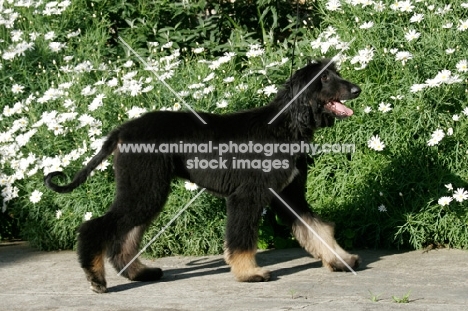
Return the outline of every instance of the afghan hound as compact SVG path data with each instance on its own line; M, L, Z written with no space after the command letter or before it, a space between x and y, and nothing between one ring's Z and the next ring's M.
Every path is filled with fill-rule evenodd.
M336 253L351 267L358 267L360 257L348 253L341 248L334 238L334 225L323 221L312 212L305 198L308 153L302 148L311 142L315 130L333 125L336 119L343 119L352 115L353 111L341 102L359 97L361 89L356 85L341 78L332 62L321 60L307 65L294 73L268 105L234 113L221 114L161 111L150 112L123 124L109 133L101 149L68 185L58 185L51 180L56 176L64 176L63 172L52 172L45 177L45 184L51 189L60 193L70 192L84 182L93 170L105 159L113 153L116 185L115 199L106 214L83 223L78 232L78 257L93 291L103 293L107 291L104 268L105 255L118 271L125 267L138 252L143 233L163 208L169 193L172 178L180 178L188 180L216 195L226 198L227 220L224 257L236 279L245 282L269 281L270 272L258 266L256 260L258 227L263 209L268 205L280 217L291 225L295 238L311 255L322 260L324 266L332 270L346 270L346 266L337 258ZM136 259L122 274L129 279L135 281L152 281L160 279L163 274L161 269L147 267ZM318 238L284 206L282 202L271 193L272 188L323 240ZM326 247L323 242L329 245L335 252ZM300 152L296 146L302 146Z

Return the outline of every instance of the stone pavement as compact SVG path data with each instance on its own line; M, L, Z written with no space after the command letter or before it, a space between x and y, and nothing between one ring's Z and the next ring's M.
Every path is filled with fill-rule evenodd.
M301 249L270 250L261 252L257 255L258 263L272 271L272 281L264 283L240 283L235 281L221 256L183 257L172 257L143 261L149 265L163 268L165 275L161 281L150 283L131 282L121 277L107 264L107 280L109 293L97 294L91 291L73 251L43 252L32 249L24 242L0 244L0 310L218 310L400 310L468 310L468 251L440 249L427 252L417 251L404 252L373 250L363 250L354 252L361 256L363 263L357 274L338 272L332 273L321 267L321 263L309 256ZM392 296L401 298L409 292L409 303L395 303ZM372 296L378 296L377 302L372 302Z

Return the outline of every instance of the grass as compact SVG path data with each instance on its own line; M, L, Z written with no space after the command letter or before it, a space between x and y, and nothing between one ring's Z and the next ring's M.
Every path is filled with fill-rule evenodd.
M369 289L370 296L371 294L370 300L373 302L377 302L381 299L378 298L383 294L379 293L381 294L376 294L372 293Z
M0 187L3 200L0 237L9 236L18 222L23 237L42 249L66 249L75 247L76 227L86 218L104 214L114 197L112 159L105 162L84 185L69 194L59 195L44 188L43 175L59 168L71 176L95 153L105 135L117 125L146 111L164 109L184 109L177 98L120 43L119 36L156 68L157 72L196 110L217 113L226 113L268 104L275 94L264 93L271 86L279 87L290 75L297 10L286 1L271 2L151 1L120 2L79 0L71 2L44 2L36 7L18 6L13 2L4 2L0 30L1 48L0 126ZM328 1L307 1L300 9L294 69L301 67L311 58L331 57L339 53L344 43L354 40L339 62L342 76L362 86L363 94L349 105L355 110L353 117L316 133L315 143L352 143L357 147L353 154L322 154L315 157L309 171L307 197L313 209L323 217L335 222L337 238L346 247L399 247L422 248L431 244L468 249L468 204L464 192L468 187L468 149L467 58L467 3L459 0L451 1L449 6L436 1L376 2L369 6L357 1L341 1L338 11ZM225 216L223 201L204 194L148 250L149 255L218 253L222 251ZM266 210L262 223L259 247L287 247L295 244L279 219ZM165 210L143 238L147 242L195 193L186 189L183 182L175 181ZM369 141L376 135L385 146L380 152Z
M393 301L396 303L409 303L410 301L410 290L409 292L405 294L405 295L400 298L395 296L392 296Z
M393 294L392 298L393 302L398 303L409 303L410 301L410 295L411 291L408 291L404 296L400 297L394 296ZM380 297L382 294L383 293L377 294L375 294L369 290L368 289L370 296L370 300L373 302L378 302L381 300Z
M296 299L296 297L297 291L293 289L292 289L288 291L289 295L290 293L291 299Z

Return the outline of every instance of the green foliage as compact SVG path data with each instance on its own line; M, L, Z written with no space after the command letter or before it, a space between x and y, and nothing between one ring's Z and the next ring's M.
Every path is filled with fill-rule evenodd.
M436 1L414 2L412 9L392 8L394 4L354 5L342 0L340 10L332 11L325 1L309 1L299 7L299 20L296 15L296 5L289 1L97 1L78 0L62 6L38 2L38 7L17 6L15 2L4 3L3 20L15 17L5 9L11 9L18 14L9 28L0 24L1 53L0 100L0 182L5 211L0 217L0 238L18 235L16 227L20 222L22 236L41 249L67 249L75 246L76 230L85 217L97 217L105 213L114 196L112 158L102 165L87 182L70 194L56 194L43 187L43 175L59 168L71 177L98 148L102 137L116 126L144 111L163 109L184 109L183 104L118 40L119 36L141 55L194 109L213 113L226 113L268 104L273 97L262 91L268 86L281 85L290 74L292 48L297 28L294 68L302 67L310 58L331 57L342 52L339 60L342 76L362 86L363 94L348 104L355 112L349 120L336 122L336 126L316 132L315 143L351 143L356 147L353 153L322 153L315 156L309 172L307 197L313 209L325 219L335 221L338 241L346 247L422 247L432 244L468 249L468 201L457 202L453 197L458 188L468 189L467 149L468 121L466 75L462 61L468 59L466 28L467 13L460 0L450 2L449 8ZM225 217L224 202L204 193L148 250L149 255L220 253L222 249ZM297 246L286 227L267 209L262 219L258 247L264 248ZM196 194L175 180L166 208L144 237L145 244ZM428 83L444 69L460 79L451 83L441 82L414 92L414 85ZM368 147L368 141L377 134L385 146L380 152ZM446 135L433 144L427 144L438 128ZM421 34L419 38L409 41L405 37L411 29ZM20 42L32 43L30 49L17 51ZM379 110L379 103L391 104L387 113ZM413 57L403 61L400 52L409 52ZM445 196L453 198L449 204L438 203ZM61 10L60 14L47 14L47 8ZM369 20L375 24L369 28L358 27ZM415 14L423 14L422 21L412 21ZM348 50L342 50L343 44L353 41Z
M19 236L19 224L18 219L15 218L13 214L7 213L0 213L0 240L6 240L14 238Z
M404 295L404 296L400 298L401 297L392 296L393 301L396 303L409 303L410 301L409 296L411 291L410 291Z
M168 227L156 242L150 245L146 252L150 256L166 256L176 254L192 255L215 254L223 253L223 242L225 223L225 212L224 201L207 194L203 194L190 205L190 206L172 225ZM173 193L169 198L167 206L161 214L153 226L151 226L144 238L142 244L146 245L190 200L194 195L186 190L180 191L183 187L181 182L176 182L173 186Z
M379 293L381 294L376 294L372 293L369 289L370 296L371 294L370 300L373 302L377 302L381 299L378 298L383 294Z

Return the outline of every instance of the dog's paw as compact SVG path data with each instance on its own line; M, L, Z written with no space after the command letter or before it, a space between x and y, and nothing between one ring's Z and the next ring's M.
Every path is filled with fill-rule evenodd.
M107 288L106 284L99 283L95 282L91 282L91 284L90 289L97 293L102 294L100 293L105 293L107 292Z
M243 273L239 275L236 275L236 279L241 282L265 282L269 280L270 278L270 271L262 268L256 268L249 271L250 272Z
M353 254L352 256L351 254L351 260L347 263L354 269L358 269L361 263L361 260L359 256Z
M332 262L323 262L323 265L331 271L340 271L351 272L347 266L340 260L337 258ZM354 270L358 268L361 262L361 258L357 255L347 254L345 256L341 256L342 259L347 263L349 267Z

